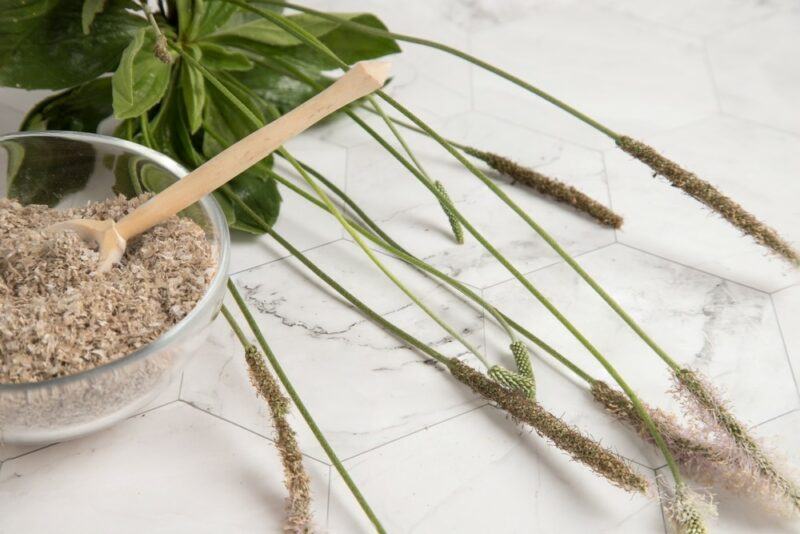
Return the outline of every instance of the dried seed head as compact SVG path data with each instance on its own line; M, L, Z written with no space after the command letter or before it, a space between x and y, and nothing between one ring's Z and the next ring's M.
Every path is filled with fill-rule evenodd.
M689 473L706 479L711 477L711 471L717 471L727 456L726 451L700 434L678 424L673 416L659 409L643 405L677 462ZM602 405L611 415L624 424L632 428L642 438L652 444L656 443L626 394L611 387L603 381L596 380L592 385L591 390L594 399Z
M441 198L439 200L441 207L447 217L456 240L458 244L464 244L464 235L461 223L456 216L452 202L444 186L440 181L436 181L434 185L437 191L441 194Z
M173 64L173 59L169 52L169 48L167 39L164 34L159 32L156 38L156 42L154 46L154 55L161 61L166 64Z
M800 512L800 488L791 480L783 475L758 441L751 435L746 427L735 418L717 392L700 373L687 369L682 369L675 372L676 385L675 392L681 399L691 415L706 426L706 431L715 433L720 440L727 445L728 454L725 460L733 480L738 480L740 490L775 498L782 498L792 509L794 513Z
M488 374L494 381L513 390L517 390L523 393L530 399L535 399L535 383L532 378L515 373L500 366L495 365L489 369Z
M287 501L287 515L283 531L299 534L305 534L313 531L311 507L310 479L304 467L302 455L296 441L295 434L286 418L289 402L282 392L277 382L269 371L259 350L251 345L244 350L251 382L260 395L266 400L271 413L276 432L276 446L280 454L284 470L284 482L289 494Z
M531 426L539 435L546 438L559 448L566 452L575 460L582 463L617 486L627 491L646 493L649 483L622 459L583 434L520 393L503 387L483 374L456 360L451 360L448 364L450 371L456 379L468 386L471 390L494 403L509 414L517 422Z
M666 509L668 515L679 534L708 534L703 517L709 515L711 516L715 515L715 509L713 505L691 490L684 484L680 484L667 504Z
M598 202L576 188L560 181L518 164L509 159L494 153L483 151L470 147L465 147L464 152L482 161L498 172L535 190L541 194L550 197L559 202L565 203L597 220L600 224L613 228L620 228L623 222L623 218L604 205Z
M519 374L527 377L534 378L529 352L527 347L523 341L515 340L510 345L510 349L513 355Z
M717 188L658 153L655 149L641 142L624 135L617 140L618 147L647 165L657 174L667 179L672 185L681 189L690 196L704 204L762 245L767 247L795 264L800 264L800 255L771 228L767 226L737 203L722 193Z

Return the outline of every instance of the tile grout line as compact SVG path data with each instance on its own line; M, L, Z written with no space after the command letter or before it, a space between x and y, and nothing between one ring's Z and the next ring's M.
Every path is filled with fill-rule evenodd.
M460 417L481 409L490 403L483 403L470 409L433 423L403 435L399 436L379 445L375 446L342 459L342 462L348 462L359 457L404 439L411 436L430 429Z
M718 279L723 281L743 287L768 296L772 293L739 281L733 280L721 275L684 263L638 247L627 243L621 240L619 244L628 248L680 266Z
M780 317L772 294L770 294L769 298L775 318L778 329L778 333L781 339L786 359L799 400L800 398L800 385L798 385L797 375L792 364L792 360L783 330Z
M565 261L558 256L558 259L552 263L537 268L529 271L521 273L523 277L526 278L538 272L555 266L566 265ZM606 243L595 248L576 254L572 254L571 256L576 259L586 256L621 243L617 243L616 241L611 241L613 242ZM493 289L500 285L516 279L513 275L512 277L485 287L481 290L486 290Z
M229 278L235 276L275 263L292 258L293 258L292 254L287 254L260 264L242 269L238 271L230 272L228 274ZM315 250L342 240L342 238L340 237L321 244L315 245L306 249L301 250L302 253L310 252Z
M67 440L65 441L57 441L38 447L15 456L10 457L0 461L0 465L10 461L18 459L62 443L74 440ZM127 421L165 407L170 405L179 401L181 399L172 399L174 400L167 401L159 405L150 407L140 412L135 413L118 422ZM118 423L107 428L99 430L98 432L109 430L117 425ZM89 434L92 435L98 433L96 432Z
M206 410L188 401L181 399L177 399L179 400L174 402L181 402L202 413L225 422L266 440L271 443L276 444L275 440L256 431L238 423L230 420L224 417ZM327 462L316 457L301 451L302 456L320 463L327 466L331 465Z

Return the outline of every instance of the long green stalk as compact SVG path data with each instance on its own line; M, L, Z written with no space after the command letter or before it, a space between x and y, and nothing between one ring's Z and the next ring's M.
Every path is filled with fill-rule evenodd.
M286 149L282 147L278 149L278 153L292 165L314 191L341 225L345 229L374 264L404 293L427 315L452 337L460 343L482 363L489 369L491 365L485 357L468 341L429 307L394 274L375 254L364 242L356 231L352 228L336 206L308 173ZM203 75L212 84L251 121L254 127L262 126L261 121L211 72L188 54L181 52ZM277 113L273 108L272 112Z
M377 235L354 220L348 220L349 224L365 237L391 254L419 269L443 281L480 306L496 318L501 327L508 331L508 327L512 328L542 349L590 385L596 381L592 376L551 346L488 302L470 288L461 282L414 256L398 245L382 236ZM329 211L323 203L276 172L268 169L269 176L273 178L287 188L322 210ZM355 204L351 198L340 190L343 201ZM258 215L243 204L241 209L247 209L250 216L254 218ZM362 209L362 218L377 226ZM513 333L508 335L513 339Z
M587 349L612 377L628 396L637 412L662 453L677 485L683 484L679 468L660 433L638 397L613 366L566 317L507 260L454 208L454 214L468 231L547 308L578 341ZM240 0L224 0L259 15L272 22L317 51L332 60L344 70L349 69L349 65L340 58L315 37L285 17L250 5ZM426 132L449 152L463 165L491 188L499 189L478 169L474 166L425 123L383 91L375 93ZM397 159L401 158L408 170L424 183L424 177L391 146L384 144L385 148L394 154ZM441 199L440 195L434 188L430 190Z
M382 525L370 506L328 442L324 435L305 406L266 340L261 330L232 280L229 279L227 286L260 346L287 393L294 403L301 415L324 450L326 454L375 528L377 532L382 533L386 532Z
M375 265L424 312L451 336L461 344L489 369L491 365L485 357L467 340L433 311L389 269L383 263L363 241L359 235L349 224L329 198L300 164L282 147L277 150L285 160L290 162L312 188L338 221L346 230ZM180 53L202 72L204 77L211 83L243 113L251 122L254 127L261 127L261 121L215 76L199 62L181 50Z
M548 101L566 112L616 141L620 139L621 135L559 99L523 80L483 60L457 49L435 41L372 27L348 20L333 14L323 12L297 4L275 0L262 0L258 3L284 7L314 15L337 23L344 27L366 34L413 43L440 50L465 60L507 80ZM239 5L243 7L239 0L225 0Z

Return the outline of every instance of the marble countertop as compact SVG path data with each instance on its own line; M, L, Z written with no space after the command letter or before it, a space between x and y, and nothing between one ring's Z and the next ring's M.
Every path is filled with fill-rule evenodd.
M504 81L435 51L404 44L390 92L454 140L502 153L579 187L626 217L622 230L603 229L575 212L505 182L501 185L567 248L678 361L700 368L725 390L735 411L800 467L800 273L659 179L590 128ZM422 1L332 0L312 5L343 11L370 10L396 30L435 38L465 49L537 84L623 132L642 139L714 183L800 247L800 32L800 4L795 0L632 1L460 0ZM235 237L231 270L282 363L327 437L390 532L441 533L663 533L666 528L658 501L617 490L472 394L431 363L379 329L323 287L271 239ZM279 532L286 490L266 408L249 385L242 351L221 318L181 378L141 414L97 435L35 449L0 445L0 529L1 533ZM466 283L599 377L603 370L473 239L456 246L436 201L358 128L343 120L320 127L288 146L344 188L395 238L428 261ZM674 409L666 368L554 253L479 183L426 139L409 138L432 176L444 182L457 206L612 359L647 402ZM286 191L278 231L377 311L450 356L464 351L375 270L328 216ZM651 448L600 411L580 383L542 356L534 359L540 403L628 458L651 480L663 470L663 462ZM311 478L316 522L322 532L370 532L368 523L301 418L291 415ZM383 259L493 360L510 364L504 336L492 321L387 255ZM721 492L715 533L800 532L800 523L776 519L742 499ZM43 95L0 90L0 131L15 131L26 109Z

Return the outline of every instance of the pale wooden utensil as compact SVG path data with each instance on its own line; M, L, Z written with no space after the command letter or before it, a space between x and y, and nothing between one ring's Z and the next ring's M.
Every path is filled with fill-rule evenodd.
M76 231L84 240L97 242L99 249L99 260L96 270L101 272L108 271L123 255L128 240L144 232L191 205L263 159L287 141L334 112L352 102L382 87L388 75L390 67L389 62L359 62L329 87L294 109L234 144L118 221L106 220L76 219L56 224L49 228Z

